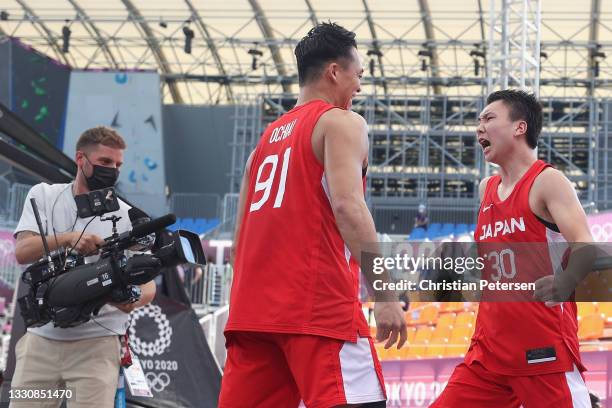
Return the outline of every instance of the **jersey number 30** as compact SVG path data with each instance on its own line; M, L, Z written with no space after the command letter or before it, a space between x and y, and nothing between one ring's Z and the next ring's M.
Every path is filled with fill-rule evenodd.
M254 192L256 193L263 190L263 194L257 202L252 202L250 206L250 212L259 210L267 201L269 199L272 187L276 174L279 156L275 154L266 157L261 164L258 169L255 188ZM291 148L287 148L284 153L278 191L275 198L273 208L279 208L281 205L283 200L288 169L291 150ZM272 165L270 173L267 179L262 181L261 177L266 166Z

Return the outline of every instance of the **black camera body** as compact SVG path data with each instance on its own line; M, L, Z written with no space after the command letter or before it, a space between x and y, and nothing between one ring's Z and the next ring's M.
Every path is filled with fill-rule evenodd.
M119 218L114 216L103 220L113 222L113 235L105 239L105 243L100 249L100 257L95 263L85 263L84 256L65 251L62 247L50 254L44 235L40 233L46 253L46 257L30 265L22 274L22 281L29 286L28 293L18 300L26 327L39 327L52 321L56 327L64 328L77 326L90 320L92 315L96 315L102 306L108 302L121 303L132 303L140 298L140 286L152 280L160 273L162 267L174 266L185 263L205 264L204 255L198 235L188 231L181 230L174 232L167 231L166 227L173 224L176 218L172 213L153 220L143 221L141 217L131 231L120 234L116 233L116 223ZM140 253L126 258L125 250L134 248L151 253ZM42 227L35 201L31 199L32 205L41 231ZM154 241L147 238L154 234Z

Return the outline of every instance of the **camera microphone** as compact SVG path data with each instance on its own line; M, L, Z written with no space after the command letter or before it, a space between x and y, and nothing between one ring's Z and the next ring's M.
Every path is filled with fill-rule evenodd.
M138 239L147 235L154 233L171 225L176 222L176 216L171 213L152 220L135 226L130 232L129 235L131 239Z
M150 216L142 210L136 207L132 207L128 210L128 214L132 227L142 224L151 220Z

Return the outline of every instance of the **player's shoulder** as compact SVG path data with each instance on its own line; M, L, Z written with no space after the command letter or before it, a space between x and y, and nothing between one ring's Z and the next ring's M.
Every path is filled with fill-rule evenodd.
M535 180L550 182L553 181L564 182L568 179L561 171L551 166L545 168L536 176Z
M547 167L540 172L535 178L531 189L532 193L538 194L539 193L558 192L573 188L568 178L559 170L552 167Z
M489 181L493 176L487 176L481 180L479 184L479 188L483 190L483 192L486 187Z
M334 108L329 110L322 114L319 122L325 126L346 126L367 127L367 122L362 116L355 112L348 110L338 108Z
M481 200L483 199L485 191L489 181L493 176L487 176L480 181L479 186L479 195Z

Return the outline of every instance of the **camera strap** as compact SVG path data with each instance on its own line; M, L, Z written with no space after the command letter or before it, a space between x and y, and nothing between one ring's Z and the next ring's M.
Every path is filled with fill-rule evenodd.
M132 357L129 345L129 340L127 332L125 334L119 336L121 347L121 359L120 363L123 368L129 368L132 364Z

